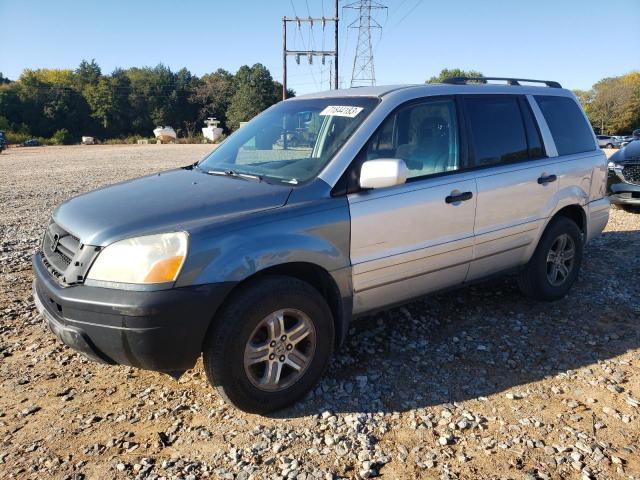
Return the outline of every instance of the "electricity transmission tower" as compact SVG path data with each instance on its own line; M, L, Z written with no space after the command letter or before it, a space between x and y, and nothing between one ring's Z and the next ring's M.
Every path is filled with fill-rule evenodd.
M372 17L372 10L386 9L387 7L373 0L359 0L343 7L357 10L359 18L350 24L347 28L358 28L358 38L354 60L350 87L361 86L372 86L376 84L372 44L371 39L371 30L374 28L382 28L380 24Z

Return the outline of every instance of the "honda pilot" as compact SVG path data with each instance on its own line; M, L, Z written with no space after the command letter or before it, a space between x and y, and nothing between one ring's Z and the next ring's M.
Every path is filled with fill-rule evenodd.
M275 104L227 138L216 150L195 164L120 183L69 199L56 207L44 232L41 250L33 256L35 302L52 332L65 344L97 361L163 372L177 378L202 358L207 377L228 402L243 410L263 413L284 407L309 392L320 379L332 355L344 341L352 318L502 272L512 271L525 297L550 302L565 297L579 273L585 244L604 229L608 219L607 161L574 94L552 81L454 78L441 84L348 89L302 96Z

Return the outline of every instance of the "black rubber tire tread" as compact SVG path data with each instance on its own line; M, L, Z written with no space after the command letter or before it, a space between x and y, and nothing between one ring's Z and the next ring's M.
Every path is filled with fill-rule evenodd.
M325 300L315 288L305 282L288 276L273 275L267 276L250 283L234 294L217 315L207 335L203 348L204 367L209 383L215 387L225 400L244 411L263 414L280 409L296 401L314 387L325 371L333 352L335 334L332 313ZM316 348L314 357L302 378L285 390L278 392L266 392L258 389L251 384L245 372L242 357L247 339L259 321L272 312L283 308L296 308L308 314L316 327Z
M635 214L640 214L640 205L622 205L622 208L625 212Z
M577 277L581 266L583 254L583 235L576 223L567 217L563 216L558 216L550 222L542 236L534 253L529 261L518 276L518 285L524 296L530 299L542 301L553 301L563 298L568 292ZM554 286L547 280L546 265L547 255L555 239L563 233L569 234L573 239L575 246L575 262L567 280L561 286Z

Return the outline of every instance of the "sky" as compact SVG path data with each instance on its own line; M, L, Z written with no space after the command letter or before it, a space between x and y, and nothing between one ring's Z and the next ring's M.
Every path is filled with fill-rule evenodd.
M379 0L389 8L374 11L375 18L383 28L372 31L376 84L420 83L446 67L479 70L486 76L502 76L554 80L571 89L587 89L600 79L640 69L640 0ZM335 0L108 0L0 0L0 71L6 78L17 79L24 68L76 68L82 59L95 59L106 74L117 67L150 66L162 63L175 70L185 67L198 76L222 68L235 72L241 65L259 62L267 66L276 80L282 80L282 16L333 16ZM329 64L322 65L317 57L312 67L302 58L298 66L290 56L288 85L300 94L329 89ZM355 0L341 0L340 5L340 54L339 67L341 86L349 86L358 30L346 27L353 22L357 23L357 11L343 7ZM292 24L288 31L288 49L333 48L333 29L328 25L324 33L317 23L311 31Z

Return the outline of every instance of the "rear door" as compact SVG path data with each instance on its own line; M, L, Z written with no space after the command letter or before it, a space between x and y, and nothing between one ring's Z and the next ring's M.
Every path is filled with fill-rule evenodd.
M526 97L515 95L477 95L463 97L466 119L470 138L472 162L476 173L477 191L477 207L475 219L473 257L467 279L472 280L524 263L527 257L527 249L537 238L537 233L554 206L554 195L558 189L556 166L557 159L547 157L543 147L540 133Z
M460 133L455 99L439 97L412 102L399 108L386 119L366 147L361 161L379 158L402 158L409 166L409 177L406 184L385 188L354 192L348 195L351 217L351 257L353 268L354 300L354 312L358 313L399 302L464 281L472 256L474 218L476 206L476 188L472 173L463 171L464 159L460 152Z
M564 96L536 95L529 100L540 109L540 113L547 125L558 155L558 163L555 171L558 177L558 189L562 192L572 191L581 204L600 199L606 195L607 160L605 154L595 145L593 132L577 100Z

